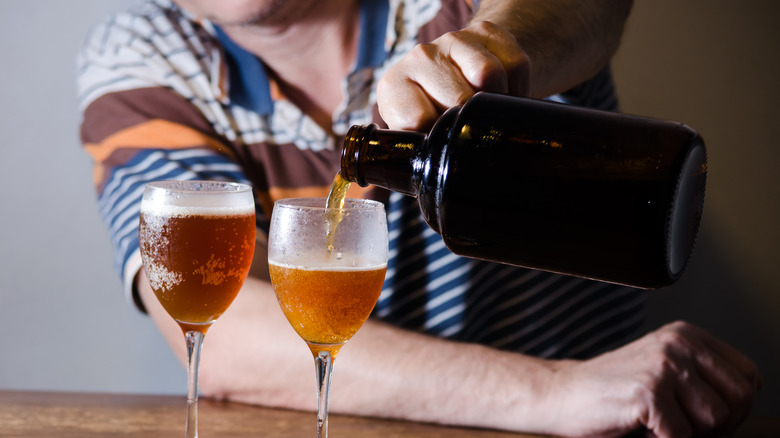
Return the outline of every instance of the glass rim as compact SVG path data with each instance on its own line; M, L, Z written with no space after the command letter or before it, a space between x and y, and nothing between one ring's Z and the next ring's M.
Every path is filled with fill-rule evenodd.
M143 184L148 188L157 190L174 191L179 193L194 194L234 193L252 192L252 186L242 183L231 181L207 180L157 180ZM194 187L198 185L209 188L205 190L200 190Z
M327 197L289 197L274 201L274 207L293 209L318 211L331 210L362 210L366 211L375 210L385 211L385 204L377 200L358 198L346 198L344 207L340 208L327 208ZM353 204L349 206L346 204Z

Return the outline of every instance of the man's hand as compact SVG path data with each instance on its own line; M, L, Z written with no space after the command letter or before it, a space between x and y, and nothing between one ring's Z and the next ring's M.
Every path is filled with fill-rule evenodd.
M550 408L566 416L555 420L555 433L571 436L621 436L637 428L645 428L652 437L685 437L713 431L730 432L748 415L756 392L761 384L761 378L754 363L733 348L700 329L687 323L677 322L665 326L622 348L590 360L581 362L565 361L560 363L551 386Z
M487 21L473 23L462 30L445 34L428 44L420 44L383 76L377 87L378 105L382 117L391 129L425 130L431 126L444 110L464 103L478 91L487 91L518 96L527 96L530 90L531 66L529 57L511 33Z
M618 47L624 24L632 5L632 0L481 0L471 24L464 29L446 34L427 44L420 44L386 73L377 86L377 97L380 114L391 129L427 130L445 109L462 104L479 90L512 95L542 98L567 90L590 78L605 67Z

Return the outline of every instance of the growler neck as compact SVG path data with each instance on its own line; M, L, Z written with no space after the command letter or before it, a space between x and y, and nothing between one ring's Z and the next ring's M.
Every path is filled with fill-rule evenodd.
M418 184L413 176L418 168L422 166L419 150L425 142L425 134L409 131L400 131L379 129L377 124L351 126L346 136L341 158L341 169L342 177L363 187L374 185L412 196L417 196Z
M352 126L345 137L341 158L341 176L348 181L357 183L363 187L374 185L418 198L428 196L437 188L442 153L446 150L452 128L455 124L462 107L454 107L445 111L428 134L410 131L381 129L376 124Z

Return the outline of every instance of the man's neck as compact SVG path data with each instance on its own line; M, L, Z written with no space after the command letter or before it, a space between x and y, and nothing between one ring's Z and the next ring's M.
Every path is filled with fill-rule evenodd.
M331 131L333 113L342 100L341 81L349 72L355 62L359 29L359 0L313 1L308 11L299 11L294 19L287 19L283 13L278 22L259 25L221 26L231 39L245 49L261 58L285 95L327 131Z

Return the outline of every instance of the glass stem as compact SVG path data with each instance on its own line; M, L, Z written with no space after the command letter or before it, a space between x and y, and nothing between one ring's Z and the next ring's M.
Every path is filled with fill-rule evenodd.
M314 357L317 383L318 415L317 416L317 438L327 438L328 434L328 404L330 388L330 384L333 367L333 361L330 352L326 351L321 351Z
M199 331L188 331L185 335L188 359L188 383L187 406L187 414L185 430L185 438L197 438L198 434L198 405L198 376L200 356L204 337L203 333Z

